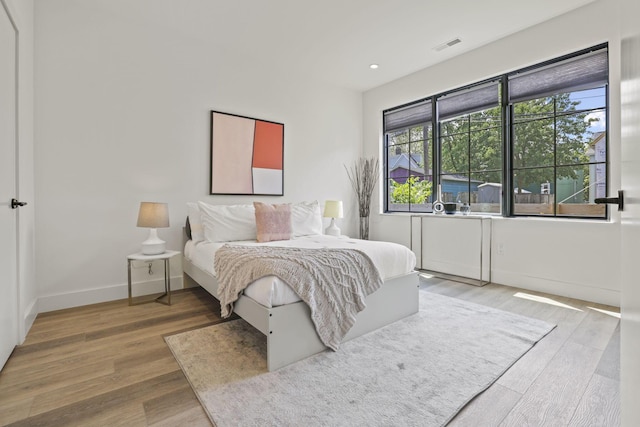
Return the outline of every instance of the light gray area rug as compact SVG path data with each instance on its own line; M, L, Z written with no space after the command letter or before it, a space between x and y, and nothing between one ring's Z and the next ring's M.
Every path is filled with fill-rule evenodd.
M326 351L271 373L266 370L266 338L242 319L166 337L166 341L213 423L218 426L409 426L441 426L451 420L465 404L487 388L536 343L555 327L545 322L443 296L421 291L419 313L343 344L338 352Z

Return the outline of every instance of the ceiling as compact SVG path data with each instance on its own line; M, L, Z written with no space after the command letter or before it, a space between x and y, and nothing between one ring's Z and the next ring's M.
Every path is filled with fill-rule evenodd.
M320 1L298 0L113 0L101 2L101 6L129 15L141 20L152 20L159 24L173 27L193 37L225 50L246 65L286 73L304 73L339 86L361 91L372 88L471 50L589 3L594 0L538 0L534 1L488 0L481 1L467 0L324 0ZM433 49L455 38L460 38L463 42L440 51ZM371 63L380 64L377 70L368 68Z

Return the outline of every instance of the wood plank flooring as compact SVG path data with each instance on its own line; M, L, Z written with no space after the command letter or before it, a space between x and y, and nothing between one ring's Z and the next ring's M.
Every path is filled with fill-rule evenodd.
M24 344L16 348L0 375L0 425L31 426L88 426L125 425L129 426L170 425L211 426L209 421L191 388L163 339L164 336L221 322L218 302L200 287L172 293L172 306L167 306L155 303L131 306L124 300L42 314L38 316Z
M468 404L451 422L449 426L597 426L604 427L620 425L620 406L619 389L620 381L619 312L618 308L562 297L493 284L476 287L424 275L421 286L426 290L546 321L558 326L517 362L485 392Z
M42 314L38 316L24 344L16 348L0 375L0 425L25 426L183 426L211 426L210 422L164 341L164 336L221 322L218 302L201 288L193 288L172 294L173 305L147 304L129 307L124 300ZM619 390L619 311L615 308L493 284L479 287L425 275L420 280L424 291L437 293L548 321L559 325L486 391L471 402L449 425L455 426L557 426L572 425L615 426L620 425Z

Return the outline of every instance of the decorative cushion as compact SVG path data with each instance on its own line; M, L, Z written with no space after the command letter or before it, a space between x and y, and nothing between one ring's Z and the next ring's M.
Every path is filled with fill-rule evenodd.
M201 217L201 212L199 207L197 203L193 202L187 202L188 214L188 223L187 234L189 238L195 242L204 241L204 230Z
M265 242L277 240L289 240L291 236L291 231L292 227L291 220L291 204L267 204L259 202L254 202L257 236L257 242Z
M312 201L310 202L303 202L292 204L291 209L292 237L294 238L309 235L323 235L323 228L322 213L318 201Z
M204 228L204 237L207 241L214 242L222 242L252 240L256 240L256 232L255 211L253 205L210 205L203 202L198 202Z

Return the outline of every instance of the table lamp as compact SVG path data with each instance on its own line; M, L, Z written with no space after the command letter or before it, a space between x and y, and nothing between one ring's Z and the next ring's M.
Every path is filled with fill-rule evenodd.
M341 231L337 226L335 222L336 218L343 218L343 206L342 201L327 200L325 203L324 212L323 216L331 219L330 225L325 229L325 234L338 237L341 235Z
M169 227L169 215L167 203L146 202L141 202L139 212L137 223L137 227L150 228L149 238L142 243L142 254L147 255L152 255L161 254L165 252L166 243L157 236L157 228L164 228Z

